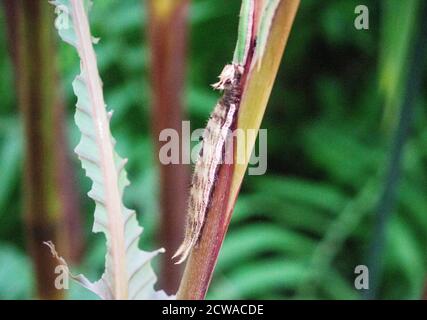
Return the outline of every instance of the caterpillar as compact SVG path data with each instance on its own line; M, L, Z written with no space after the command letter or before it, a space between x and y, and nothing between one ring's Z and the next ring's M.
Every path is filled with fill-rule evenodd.
M184 239L182 243L172 258L180 257L176 264L179 264L186 260L191 250L196 244L199 238L205 219L206 214L210 203L215 184L216 177L223 157L227 135L235 119L240 101L241 92L240 83L243 72L243 66L239 64L233 63L225 66L219 77L219 81L212 85L214 89L223 91L223 95L214 108L211 114L203 134L202 143L202 147L195 165L194 172L192 177Z

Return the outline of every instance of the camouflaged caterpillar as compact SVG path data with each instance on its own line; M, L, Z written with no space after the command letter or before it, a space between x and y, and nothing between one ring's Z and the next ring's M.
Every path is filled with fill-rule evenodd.
M223 91L223 95L216 105L209 119L203 135L202 149L196 162L192 180L188 208L185 236L183 242L172 258L180 257L176 264L179 264L185 261L190 251L196 244L199 238L210 202L213 191L218 170L223 156L227 135L235 119L240 101L241 90L240 86L240 82L243 71L243 65L233 63L225 66L219 77L219 81L211 86L215 89Z

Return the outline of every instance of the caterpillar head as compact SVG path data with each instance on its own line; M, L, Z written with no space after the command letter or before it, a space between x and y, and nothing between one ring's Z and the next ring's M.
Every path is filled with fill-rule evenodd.
M224 68L219 76L219 81L211 86L217 90L224 90L232 88L239 80L243 72L243 66L236 64L229 64L224 67Z

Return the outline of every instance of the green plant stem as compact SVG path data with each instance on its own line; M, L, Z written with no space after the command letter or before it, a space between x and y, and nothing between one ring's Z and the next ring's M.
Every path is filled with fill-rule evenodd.
M427 32L427 5L423 3L423 8L419 17L420 23L412 56L408 62L409 70L402 101L399 122L393 139L393 143L390 154L388 168L385 179L384 188L379 201L377 209L376 219L373 232L373 239L370 247L368 259L369 259L370 287L364 295L366 299L373 299L377 298L382 269L382 260L386 235L386 228L389 221L396 202L396 192L401 174L401 162L405 144L409 135L414 111L414 107L422 82L425 59L427 52L426 48Z

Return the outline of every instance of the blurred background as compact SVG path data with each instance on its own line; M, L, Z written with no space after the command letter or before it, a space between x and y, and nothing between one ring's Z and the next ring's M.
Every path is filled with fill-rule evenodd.
M427 133L425 70L426 55L422 54L423 21L422 1L374 0L362 1L369 9L369 31L354 28L355 10L360 0L328 1L302 0L262 125L268 132L268 172L262 176L246 176L208 293L208 299L354 299L367 298L418 299L423 298L427 267ZM49 251L38 244L45 240L54 240L71 263L74 273L83 272L92 280L98 279L104 269L104 237L91 233L94 203L85 195L91 186L72 150L80 137L73 120L75 100L71 84L80 67L75 49L59 41L53 26L53 8L42 1L3 0L0 18L0 299L28 299L43 298L90 299L94 296L71 283L71 289L63 293L51 288L54 276ZM209 86L232 57L236 39L240 0L150 1L131 0L95 2L90 18L93 36L102 38L96 49L107 104L114 112L112 131L120 154L129 158L128 174L132 183L125 193L125 203L138 212L140 222L145 228L139 247L149 251L164 245L172 254L182 237L183 218L190 167L161 168L158 164L156 135L162 126L180 126L181 119L191 120L192 128L203 128L218 96ZM178 283L180 270L167 259L156 258L156 267L163 286L172 292ZM357 265L368 265L370 273L370 290L356 290L354 284Z

